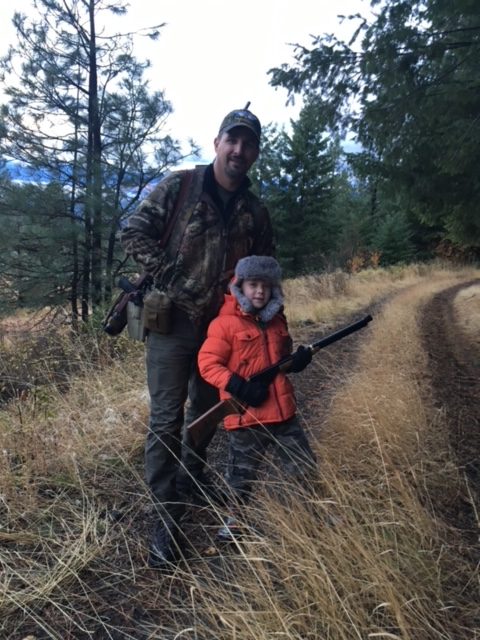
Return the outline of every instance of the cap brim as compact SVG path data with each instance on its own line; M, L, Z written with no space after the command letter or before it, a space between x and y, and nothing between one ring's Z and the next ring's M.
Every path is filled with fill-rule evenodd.
M255 128L245 123L236 123L228 126L220 130L220 133L222 133L230 131L236 128L246 128L252 132L257 140L257 141L261 141L257 131L256 132Z

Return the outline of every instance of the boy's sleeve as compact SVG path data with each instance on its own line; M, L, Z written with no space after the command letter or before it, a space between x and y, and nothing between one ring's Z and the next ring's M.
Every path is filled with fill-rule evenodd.
M227 365L229 361L232 347L231 338L223 323L218 319L214 319L210 324L208 330L207 337L199 351L198 358L198 365L201 376L212 385L221 390L225 390L233 372L229 369Z

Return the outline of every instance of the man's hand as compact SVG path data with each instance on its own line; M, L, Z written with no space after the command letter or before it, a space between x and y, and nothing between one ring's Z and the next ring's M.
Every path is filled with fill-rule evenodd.
M288 373L295 373L300 372L308 366L312 359L312 352L310 348L300 345L297 350L293 355L293 359L289 369L288 368Z
M226 391L231 394L241 402L249 406L256 407L260 406L266 399L268 395L268 386L261 382L249 382L239 375L234 373L231 377L226 387Z

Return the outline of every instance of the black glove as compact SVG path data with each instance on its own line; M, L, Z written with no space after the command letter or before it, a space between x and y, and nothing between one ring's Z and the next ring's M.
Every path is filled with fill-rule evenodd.
M312 352L310 348L300 345L297 350L293 355L293 359L289 369L288 370L289 373L296 373L300 372L308 366L312 359Z
M226 391L233 395L235 397L241 402L253 407L258 407L265 401L268 395L268 386L261 382L249 382L242 377L234 373L231 377L226 387Z

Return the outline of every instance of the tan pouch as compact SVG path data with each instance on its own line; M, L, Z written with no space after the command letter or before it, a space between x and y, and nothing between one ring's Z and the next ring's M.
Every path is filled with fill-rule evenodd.
M172 329L172 302L166 293L155 288L145 294L144 301L144 327L148 330L164 334L169 334Z
M136 305L133 301L129 301L127 305L127 329L129 337L135 340L144 341L145 337L144 318L144 310L143 306Z

